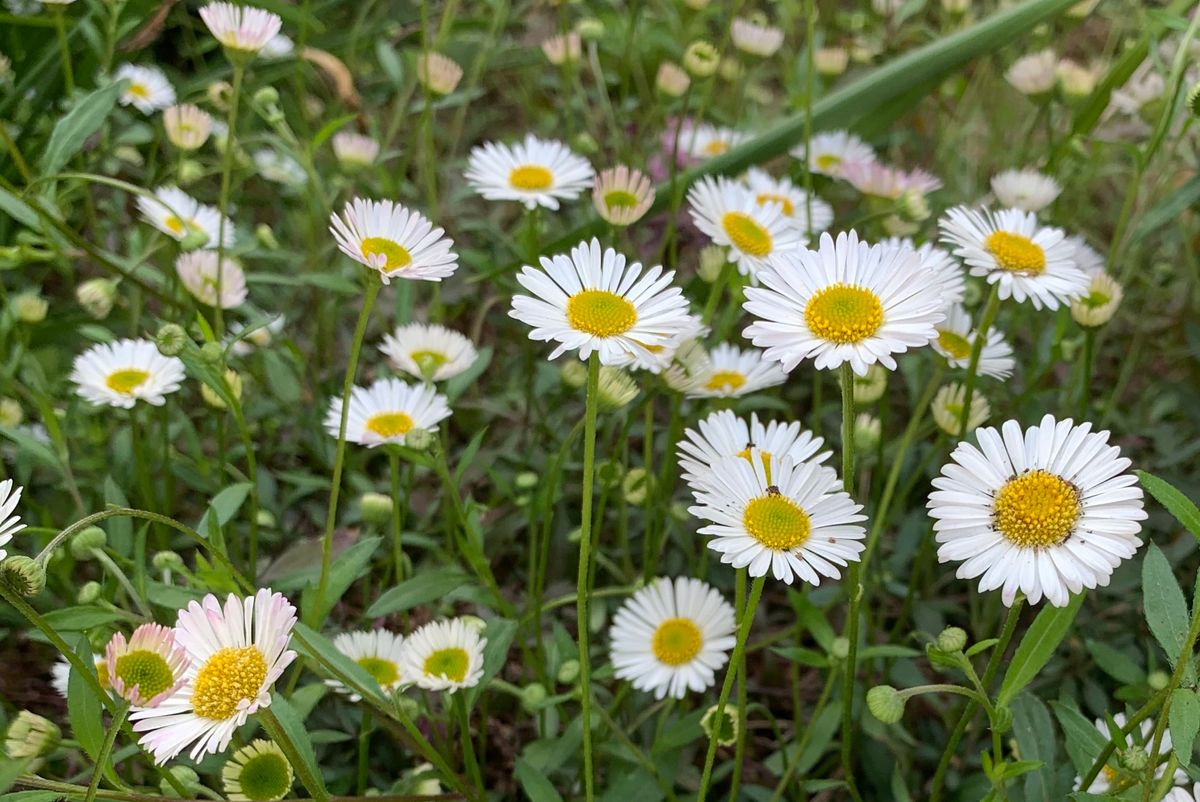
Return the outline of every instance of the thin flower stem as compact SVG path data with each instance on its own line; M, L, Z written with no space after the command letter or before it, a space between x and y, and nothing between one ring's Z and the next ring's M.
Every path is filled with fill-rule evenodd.
M93 550L93 556L121 586L137 608L142 617L148 620L152 619L152 613L124 572L102 548Z
M259 545L259 493L255 449L239 398L234 395L226 382L226 386L233 401L230 407L245 452L246 464L246 474L249 485L249 505L250 533L247 560L247 574L253 581L257 576L257 565ZM220 379L225 382L223 374Z
M805 728L794 751L795 755L793 759L789 761L787 768L773 792L769 802L778 802L785 789L795 787L792 783L792 777L798 769L800 759L807 747L814 729L811 724L816 721L824 711L838 675L836 671L830 671L809 720L810 725ZM792 723L794 731L798 725L798 709L795 714L797 718L797 722Z
M856 561L851 563L847 573L846 585L849 601L846 633L849 649L845 663L845 679L843 687L841 731L841 765L848 792L854 800L861 799L854 780L853 749L853 714L857 667L857 647L859 636L860 605L863 593L861 585L862 564ZM840 365L841 404L842 408L841 434L842 440L842 480L845 491L853 497L854 493L854 402L853 398L854 372L849 362Z
M736 800L742 773L742 762L745 750L747 733L746 721L747 693L746 685L747 677L743 659L742 664L737 667L738 674L737 679L738 686L737 695L737 717L738 727L735 748L735 755L729 795L729 800ZM740 571L736 573L735 586L735 609L741 610L745 600L746 590L746 574Z
M585 798L590 802L594 797L594 788L591 719L591 681L588 595L586 591L590 569L592 517L599 369L599 352L593 351L589 357L585 404L584 447L579 556L578 561L576 606L580 671L580 689L582 705L582 734Z
M303 785L315 802L329 802L330 796L319 776L313 773L295 743L269 707L263 707L258 711L260 723L271 738L285 754Z
M56 34L61 56L65 90L68 97L74 93L75 86L70 49L66 33L65 24L66 5L56 4L53 8Z
M1200 605L1197 605L1192 614L1189 630L1175 662L1175 667L1167 687L1163 690L1164 696L1162 705L1158 713L1151 741L1150 755L1156 760L1161 753L1162 745L1167 726L1173 691L1180 686L1185 670L1193 664L1193 657L1196 643L1200 635ZM1143 802L1148 802L1152 799L1153 783L1144 783Z
M749 599L741 615L734 651L726 671L716 707L714 719L718 723L722 721L726 704L729 698L734 678L745 660L745 648L756 610L764 587L766 576L762 575L755 578L751 585ZM703 771L697 797L697 802L704 802L709 790L714 765L718 739L720 735L720 726L715 726L709 738ZM747 569L743 568L739 572L745 573Z
M390 518L390 529L394 567L394 582L397 584L404 580L404 559L402 541L402 528L403 524L401 507L400 454L393 450L388 453L389 461L389 468L392 503Z
M244 66L235 59L232 63L232 77L227 126L226 144L222 156L221 179L218 201L219 221L216 247L217 253L217 269L215 293L218 302L214 306L214 326L216 339L220 341L224 334L223 308L220 302L224 269L225 237L233 161L236 151L236 129L241 88L244 74Z
M470 716L464 694L458 693L454 695L453 705L456 711L459 722L460 739L464 763L464 772L471 778L475 785L481 792L486 790L483 783L470 732Z
M356 793L361 796L365 793L368 779L369 759L369 748L370 736L373 729L373 719L370 711L364 708L362 712L357 745L358 751L356 787Z
M322 559L320 576L314 604L310 609L310 626L314 625L319 619L328 585L332 558L333 535L337 516L337 508L346 448L346 434L351 396L358 362L368 320L381 286L379 278L373 275L369 279L353 338L342 391L342 405L332 478L330 499L322 545Z
M120 731L129 711L129 706L128 702L121 702L114 713L109 727L96 758L95 767L83 802L94 802L105 767L110 759L117 735Z
M966 429L969 418L980 359L984 345L999 308L999 283L992 285L991 291L976 330L964 386L963 406L960 415L959 430L964 438L967 434Z
M1095 327L1086 327L1085 332L1083 355L1081 390L1078 414L1080 422L1087 420L1091 405L1091 394L1095 355L1096 331Z

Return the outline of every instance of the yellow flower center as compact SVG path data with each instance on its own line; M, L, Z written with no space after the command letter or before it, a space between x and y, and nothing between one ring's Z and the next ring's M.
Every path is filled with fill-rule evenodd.
M143 99L148 98L150 94L148 87L143 84L137 83L131 83L127 90L130 94Z
M609 337L623 334L633 328L638 318L636 309L632 303L615 293L605 290L584 290L568 298L566 314L571 328L601 337Z
M959 359L965 359L970 356L972 348L970 341L964 336L949 330L939 330L938 337L938 343L952 358Z
M757 257L763 257L771 253L773 246L773 240L768 231L751 217L741 212L727 212L722 218L722 227L735 247L743 253Z
M731 393L736 391L744 385L746 381L745 375L737 371L714 371L706 385L706 389L717 392Z
M398 681L400 676L399 669L395 662L381 658L368 656L360 658L356 661L381 687L387 687Z
M768 494L751 500L743 512L743 524L749 534L768 549L779 551L789 551L799 547L807 540L811 532L811 522L805 510L773 488L768 488Z
M791 200L782 194L765 192L757 195L757 201L758 205L762 206L768 203L776 203L782 206L783 215L790 217L795 213L795 207Z
M212 720L224 720L234 716L240 703L255 700L261 691L267 675L267 666L261 650L254 646L226 647L219 650L210 657L195 677L191 702L196 716Z
M104 689L109 689L110 685L106 661L102 660L95 663L95 666L100 686Z
M995 259L1001 269L1028 276L1036 276L1042 274L1047 266L1043 248L1024 235L1001 231L996 231L988 236L984 242L984 247Z
M829 170L840 166L842 162L842 158L835 154L828 153L818 155L816 159L817 167L823 170Z
M382 412L371 416L365 423L367 429L383 438L391 438L405 435L414 427L414 421L408 414L402 411Z
M465 649L458 647L452 647L434 651L426 659L423 665L423 671L427 676L442 677L457 683L465 681L469 665L469 656Z
M639 201L638 197L634 194L625 190L611 190L603 196L606 206L610 208L632 208L637 206Z
M994 527L1009 541L1023 548L1043 548L1060 544L1070 535L1081 513L1080 494L1076 487L1058 476L1041 469L1037 469L1010 480L1001 488L995 497L993 511Z
M135 650L120 656L116 662L116 673L127 688L138 687L140 695L148 698L155 696L171 687L175 681L174 675L165 659L157 653L149 650Z
M538 191L550 188L553 182L553 176L549 169L536 165L523 165L515 168L510 172L510 185L516 189L528 191Z
M717 156L725 153L728 149L729 145L725 140L714 139L707 142L703 148L704 153L709 156Z
M164 220L164 224L173 234L180 235L184 233L186 229L186 224L178 217L174 215L170 215Z
M665 620L657 627L652 639L652 650L654 655L660 662L673 667L677 667L688 663L698 655L702 647L703 639L700 629L692 620L685 618L670 618Z
M363 256L370 259L378 255L383 255L385 260L381 270L390 271L408 266L413 261L410 252L397 242L381 237L368 237L363 240L360 246Z
M764 468L765 478L769 484L771 481L771 473L770 464L771 456L770 452L760 451L760 459ZM751 453L751 449L755 447L753 442L735 455L750 462Z
M839 282L821 289L811 297L805 307L805 320L809 329L818 337L839 344L849 344L858 343L875 334L883 322L883 306L878 296L870 290L854 285L847 285Z
M148 371L134 368L116 370L107 377L106 384L111 390L124 395L128 395L151 377Z

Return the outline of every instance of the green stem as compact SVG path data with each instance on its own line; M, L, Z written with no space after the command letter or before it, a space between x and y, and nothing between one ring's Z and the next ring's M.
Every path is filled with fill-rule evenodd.
M471 778L475 785L481 792L485 790L479 766L476 757L470 729L470 716L464 694L458 692L454 697L453 703L459 722L460 740L464 763L464 772Z
M830 671L810 717L810 726L806 727L797 745L794 758L789 763L786 770L772 793L769 802L778 802L785 789L794 787L791 781L813 733L812 723L816 721L824 711L833 688L837 675L835 671ZM798 724L798 711L796 711L797 721L793 725L794 729Z
M742 764L746 743L747 675L745 671L743 659L742 665L737 666L737 717L738 727L735 748L734 764L728 798L736 801L741 780ZM735 609L741 610L745 602L746 590L746 573L738 570L735 580ZM718 723L722 720L718 716Z
M1079 788L1085 789L1090 787L1107 763L1116 748L1114 744L1118 741L1125 741L1139 726L1142 721L1148 718L1154 711L1162 706L1168 695L1165 690L1159 692L1150 698L1141 708L1128 718L1125 725L1117 735L1110 738L1095 760L1087 773L1083 775Z
M1079 406L1079 422L1085 421L1089 413L1091 404L1092 375L1094 369L1096 329L1092 327L1086 327L1085 334L1083 357L1081 390Z
M121 586L137 608L142 617L149 620L153 617L151 612L126 575L111 557L101 549L94 549L92 555Z
M248 501L249 505L250 533L247 560L247 573L252 581L256 578L259 543L259 494L255 448L242 408L240 399L233 397L233 403L230 408L245 452L247 480L250 486ZM233 394L226 381L226 386L232 398ZM223 373L220 379L225 382Z
M95 767L85 797L85 802L94 802L105 767L110 759L117 735L120 731L129 711L129 703L122 702L114 714L109 728L106 733L99 752L96 758Z
M320 776L312 772L295 743L269 707L259 708L259 720L264 729L285 754L303 785L315 802L328 802L331 798Z
M1200 604L1193 610L1190 627L1184 643L1179 652L1170 681L1164 691L1164 700L1158 713L1151 741L1150 757L1156 762L1161 753L1163 740L1167 727L1173 691L1180 686L1185 670L1194 665L1193 658L1196 643L1200 635ZM1152 782L1144 783L1143 802L1150 802L1154 785Z
M369 280L354 333L342 391L342 405L331 485L330 499L322 545L322 559L320 576L314 604L310 609L310 616L313 620L306 622L310 627L316 624L321 612L328 585L332 558L333 537L337 514L337 507L345 458L346 444L346 434L351 395L358 362L370 313L379 292L381 285L377 276L372 275Z
M62 4L53 6L53 15L55 23L56 35L60 51L65 89L68 97L74 93L75 86L71 58L70 47L66 36L65 21L66 7Z
M963 406L960 415L959 431L961 437L965 437L968 422L981 354L989 332L999 307L999 283L992 285L989 297L976 330L964 386Z
M222 289L223 269L225 250L225 235L233 161L236 151L236 129L241 88L244 74L244 66L236 60L232 62L232 87L227 118L227 135L225 148L222 159L221 180L218 201L219 221L216 247L217 253L217 271L215 291L218 301L214 306L214 326L216 339L220 341L224 333L223 309L220 300Z
M580 669L580 689L582 705L582 723L585 799L591 802L594 796L594 788L591 719L591 681L588 595L586 591L590 567L592 518L598 386L600 365L598 351L593 351L589 357L585 404L585 422L579 556L578 560L576 610Z
M392 503L390 519L390 529L394 566L394 583L399 584L404 578L404 562L402 542L402 522L400 503L400 454L393 450L388 452Z
M369 747L370 737L373 727L373 721L370 711L364 708L362 712L357 745L358 749L356 786L356 793L361 796L365 793L368 779L369 759Z
M861 584L862 564L856 561L851 564L847 573L847 590L849 601L846 635L850 648L845 663L845 678L843 686L840 758L845 782L851 797L857 800L859 796L854 779L853 756L853 713L857 667L857 647L859 636L860 605L863 593ZM840 377L842 412L841 432L842 444L842 480L845 491L853 497L854 491L854 403L853 399L854 371L848 362L840 365Z
M720 723L731 691L733 679L744 662L746 644L753 620L765 583L766 575L755 578L751 585L749 601L742 612L734 651L724 677L715 712L715 720ZM705 758L705 762L697 796L697 802L704 802L710 786L720 728L716 726L710 735ZM746 569L738 569L744 573Z

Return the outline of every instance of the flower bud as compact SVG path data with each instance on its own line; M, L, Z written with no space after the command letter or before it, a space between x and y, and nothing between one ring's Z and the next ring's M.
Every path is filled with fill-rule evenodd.
M0 562L0 577L6 585L20 595L27 598L38 595L46 585L46 574L44 568L32 558L22 555L13 555Z
M594 17L587 17L578 21L575 26L575 29L582 39L590 41L597 41L604 37L606 28L604 22L598 18Z
M897 201L901 212L907 220L914 222L922 222L930 217L931 211L925 193L918 189L913 188L903 193Z
M445 95L452 93L457 87L463 75L463 70L457 63L445 55L434 52L429 52L417 55L416 68L417 81L424 87L434 94Z
M209 236L205 231L197 229L189 229L180 243L181 250L186 251L191 251L203 248L209 243Z
M602 487L609 490L614 489L621 484L625 476L625 469L622 463L616 460L610 460L601 463L597 468L596 473L596 477Z
M540 478L538 474L530 471L524 471L517 474L514 480L514 484L518 489L527 490L534 488L539 484Z
M156 336L156 346L162 355L170 357L176 356L182 352L190 339L185 330L176 323L165 323L159 330Z
M76 602L80 605L89 605L94 603L101 598L102 590L102 586L97 581L88 581L81 587L77 593Z
M41 322L46 316L48 309L48 302L36 291L27 291L16 295L11 301L11 308L16 318L21 322L31 324Z
M222 111L227 111L229 106L229 102L232 95L232 85L225 81L215 81L208 86L206 90L206 97L211 104Z
M83 561L92 559L96 550L103 549L108 541L104 530L96 526L90 526L75 534L69 542L69 548L72 555L75 559Z
M726 57L721 60L718 70L721 78L729 82L733 82L740 78L745 71L740 62L736 59L732 57Z
M277 90L270 86L263 86L254 92L252 96L252 103L264 107L278 104L280 98Z
M879 444L881 437L881 423L880 419L868 413L859 413L854 422L854 440L855 450L861 454L869 454L875 451Z
M179 168L177 174L178 184L182 186L187 186L194 183L204 176L204 168L201 163L193 159L184 159L179 164Z
M28 710L21 710L10 724L5 739L5 753L14 760L31 759L46 755L54 751L61 741L61 731L53 722Z
M458 617L458 620L462 622L465 626L480 634L486 629L486 622L480 617L472 615L463 615Z
M709 42L702 40L697 40L689 44L683 56L683 64L686 70L695 77L704 78L712 76L718 69L720 60L717 49Z
M967 644L968 636L964 629L957 627L946 627L938 636L936 640L936 645L939 650L950 653L962 651Z
M260 508L256 517L259 526L267 529L274 528L276 524L275 516L268 510Z
M87 314L93 318L99 320L106 318L110 313L116 298L116 285L113 281L102 278L94 278L81 283L77 288L75 294L77 301Z
M1149 755L1144 747L1136 746L1118 750L1118 761L1121 766L1134 773L1139 773L1145 770L1149 763Z
M384 526L389 522L393 513L394 505L393 499L389 495L373 492L365 492L360 497L360 509L363 520L370 524L377 526Z
M874 364L868 367L867 373L863 376L853 375L853 400L856 406L865 406L876 402L883 396L887 386L887 371L880 365Z
M561 378L564 384L575 389L582 388L587 382L587 368L582 362L573 360L564 363L560 370Z
M556 675L556 679L559 684L568 685L574 683L579 676L580 666L578 660L572 659L564 661L560 666Z
M521 704L528 712L532 712L538 709L547 697L547 691L540 683L534 682L521 689Z
M1186 107L1193 116L1200 118L1200 82L1196 82L1189 90L1186 97Z
M715 731L717 744L721 746L730 746L736 743L740 729L740 722L736 707L726 704L722 710L719 725L717 718L717 705L711 705L700 720L701 728L709 739L713 739Z
M843 47L827 47L814 50L814 65L818 74L830 78L839 76L844 73L848 66L849 60L849 52Z
M433 432L421 428L417 428L410 431L406 436L404 442L405 447L420 452L428 451L436 442L436 437Z
M666 96L677 98L685 94L690 84L690 78L685 70L674 62L666 61L660 64L656 76L656 89Z
M701 279L707 283L713 283L718 280L724 267L729 262L727 250L721 246L713 245L707 245L700 251L698 274Z
M654 485L654 477L642 467L630 469L622 483L622 490L625 501L632 505L638 506L644 503L650 490Z
M224 356L224 350L219 342L206 342L200 348L200 355L201 359L211 366L216 366L222 363Z
M24 417L23 409L18 401L9 397L4 397L0 399L0 426L11 427L16 427L23 421Z
M830 656L839 661L844 660L849 656L850 647L850 643L848 639L844 637L838 637L833 640L830 649Z
M152 565L154 569L160 572L177 572L184 567L184 562L181 556L176 552L168 550L163 550L155 553L152 558Z
M903 716L905 707L905 701L894 687L886 685L879 685L870 689L866 696L867 706L872 715L884 724L894 724L900 721Z
M1150 672L1147 677L1147 683L1150 688L1155 691L1159 691L1165 689L1168 685L1170 681L1170 676L1165 672L1160 670Z
M271 228L267 224L263 223L258 225L255 229L255 237L257 242L265 248L269 250L279 250L280 245Z
M240 375L232 369L225 369L224 374L225 385L236 401L240 401L242 397L243 383ZM218 410L226 410L226 402L208 385L202 383L200 387L202 399L211 407Z
M1106 273L1100 272L1092 276L1087 294L1071 302L1071 314L1076 323L1086 328L1100 327L1108 323L1116 313L1123 297L1122 285Z
M634 379L626 372L618 368L607 366L601 366L599 373L599 380L597 390L597 398L601 407L608 411L615 411L624 407L638 395L638 386Z

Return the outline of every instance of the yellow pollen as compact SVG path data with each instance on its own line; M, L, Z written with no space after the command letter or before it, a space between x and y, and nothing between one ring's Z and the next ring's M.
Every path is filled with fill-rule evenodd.
M624 334L634 327L638 318L636 308L629 301L615 293L605 290L584 290L568 298L566 313L571 328L600 337L610 337Z
M717 156L723 154L728 150L729 144L722 140L715 139L708 142L703 149L708 156Z
M253 701L261 691L267 675L267 665L261 652L256 646L226 647L215 652L198 672L193 683L194 688L191 700L193 709L197 716L212 720L226 720L237 712L239 703Z
M128 395L150 378L149 372L135 368L128 368L115 371L107 377L106 384L111 390L124 395Z
M355 662L374 678L381 687L386 687L398 681L400 675L399 670L395 662L377 657L368 656L360 658Z
M690 619L677 617L664 620L655 630L652 640L652 651L657 659L668 666L677 667L688 663L698 655L703 645L703 638L699 627Z
M382 412L371 416L365 423L367 429L383 438L391 438L405 435L414 427L414 421L408 414L402 411Z
M816 159L817 167L823 170L829 170L838 167L842 162L842 158L834 154L819 154Z
M145 85L138 83L131 83L127 89L130 94L140 98L147 98L150 94L149 90Z
M769 484L771 481L771 473L770 464L771 456L770 452L760 451L760 459L764 468L765 477ZM746 448L738 452L737 456L750 462L751 450L755 444L748 444Z
M767 495L752 499L747 505L743 514L743 524L749 534L766 548L777 551L788 551L796 549L807 540L811 532L811 522L805 510L783 495L769 490Z
M721 371L719 370L712 373L710 378L706 385L706 389L713 391L729 393L735 392L745 384L746 380L745 375L737 371Z
M179 235L185 233L186 225L178 216L170 215L164 221L164 225L174 234Z
M452 647L434 651L426 659L423 665L423 671L427 676L442 677L457 683L465 681L469 665L469 656L464 649L457 647Z
M550 188L553 182L553 175L547 168L536 165L524 165L514 168L510 173L509 180L512 187L516 189L530 191L538 191Z
M365 258L370 259L378 255L383 255L385 259L381 269L388 272L408 266L413 261L410 252L397 242L381 237L368 237L361 242L360 249Z
M938 343L952 358L959 359L964 359L969 358L972 349L970 341L965 337L955 332L948 330L939 330L938 337Z
M1039 276L1045 271L1046 265L1045 253L1042 247L1023 235L1002 231L996 231L988 236L984 242L984 247L995 259L1001 269L1028 276Z
M612 208L629 208L636 207L639 201L638 197L632 193L624 190L613 190L608 192L604 196L604 201L607 207Z
M1069 537L1081 513L1080 494L1076 487L1058 476L1041 469L1037 469L1009 480L999 491L994 499L993 514L994 527L1009 541L1023 548L1043 548L1058 545Z
M95 666L100 686L106 690L110 688L110 684L109 679L106 660L95 662Z
M757 257L763 257L771 253L773 246L773 241L770 233L750 216L741 212L728 212L722 216L722 227L734 246L743 253Z
M776 203L782 206L783 215L790 217L794 215L795 210L795 206L786 196L776 193L761 193L757 195L757 201L758 205L762 206L768 203Z
M154 651L142 649L129 652L119 657L116 662L116 673L127 688L138 687L140 695L147 698L155 696L170 688L175 683L175 677L165 659Z
M821 289L809 299L804 312L805 322L812 333L819 338L842 345L858 343L875 334L883 322L883 307L879 298L874 292L856 285L847 285L839 282Z

